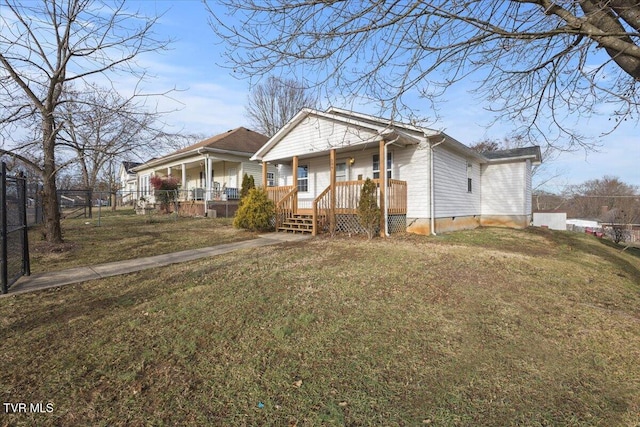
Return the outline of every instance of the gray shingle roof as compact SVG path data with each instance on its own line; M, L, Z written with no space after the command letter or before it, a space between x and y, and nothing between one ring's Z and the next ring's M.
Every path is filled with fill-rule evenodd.
M529 157L533 157L535 160L540 161L542 160L540 148L539 146L529 146L531 147L518 148L502 150L491 151L487 151L482 153L483 156L490 160L504 160L518 158Z

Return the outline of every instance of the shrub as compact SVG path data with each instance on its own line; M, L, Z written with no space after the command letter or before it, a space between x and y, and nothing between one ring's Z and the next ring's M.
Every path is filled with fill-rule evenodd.
M178 180L172 176L162 177L155 175L150 178L150 183L154 190L155 199L160 203L161 209L168 213L171 204L176 200L177 194L177 190L179 186Z
M235 217L233 225L237 228L241 228L253 231L269 231L273 230L272 222L275 215L275 207L273 202L268 197L267 192L263 189L251 188L248 193L247 196L243 198Z
M248 194L251 189L255 188L255 183L253 175L248 175L246 172L243 177L240 195L241 200L245 198Z
M358 208L358 215L359 221L365 230L369 239L371 240L380 227L380 210L377 203L376 194L376 184L371 179L367 178L362 188Z

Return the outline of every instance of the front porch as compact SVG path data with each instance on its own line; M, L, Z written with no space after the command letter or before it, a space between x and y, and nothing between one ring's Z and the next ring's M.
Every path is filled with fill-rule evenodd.
M332 234L336 232L359 233L364 231L358 219L358 205L364 180L347 181L335 182L322 191L313 201L311 206L299 206L297 186L266 187L269 198L273 201L276 207L275 225L276 231L282 231L308 233L315 235L328 232ZM407 196L407 185L406 181L387 179L386 184L380 179L373 179L377 188L376 195L377 203L381 210L381 235L385 232L384 224L387 224L386 229L389 233L402 231L406 230Z

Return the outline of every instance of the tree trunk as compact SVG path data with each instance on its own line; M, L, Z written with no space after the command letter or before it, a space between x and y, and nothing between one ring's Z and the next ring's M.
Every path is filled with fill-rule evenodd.
M52 243L63 243L60 221L60 215L57 196L56 175L55 152L54 122L52 117L46 117L43 121L43 149L44 157L43 182L43 199L44 229L43 233L46 241Z

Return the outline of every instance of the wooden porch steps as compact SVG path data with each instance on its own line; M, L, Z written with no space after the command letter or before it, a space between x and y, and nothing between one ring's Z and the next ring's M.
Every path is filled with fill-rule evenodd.
M285 220L282 225L278 227L277 231L282 232L303 233L310 234L313 232L313 219L312 215L302 214L293 214L293 216Z

